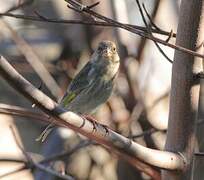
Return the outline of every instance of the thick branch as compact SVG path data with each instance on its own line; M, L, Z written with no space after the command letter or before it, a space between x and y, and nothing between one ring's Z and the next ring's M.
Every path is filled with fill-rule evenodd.
M147 165L138 161L138 159L142 160L142 161L151 165L166 169L177 170L181 170L185 168L185 162L183 158L178 154L170 152L156 150L144 147L119 134L109 129L108 130L108 134L102 125L98 124L95 131L93 131L93 124L89 121L72 112L66 110L61 107L55 102L36 88L26 80L2 57L0 60L0 73L5 80L14 88L28 99L42 110L55 119L56 124L65 126L94 140L108 148L112 150L130 162L139 169L150 175L158 179L159 175L158 174L155 176L155 171Z
M178 151L185 155L188 161L188 165L185 171L181 171L176 173L171 171L163 171L163 179L168 180L183 180L192 179L191 173L191 169L194 151L197 147L197 140L195 136L195 112L197 108L198 104L198 89L194 85L195 81L194 74L197 71L201 68L200 63L201 59L197 59L191 55L177 51L175 51L172 73L171 91L170 102L170 109L168 125L167 138L165 149L173 152ZM176 44L187 48L195 51L199 36L199 29L203 29L203 22L204 22L202 18L204 13L203 9L204 5L204 0L182 0L180 8L179 24L178 26Z

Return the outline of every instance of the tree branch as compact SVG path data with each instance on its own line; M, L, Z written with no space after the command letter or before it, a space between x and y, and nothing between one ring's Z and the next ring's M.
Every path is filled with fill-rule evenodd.
M148 148L136 143L125 137L109 129L107 133L102 124L97 123L96 129L97 130L93 131L93 124L89 121L72 112L66 110L61 107L55 102L36 88L26 80L9 64L5 58L1 57L0 62L0 73L3 78L14 88L23 95L29 100L50 116L56 119L55 120L56 124L64 126L84 135L91 139L96 141L102 145L118 154L139 169L157 180L160 177L158 173L145 163L158 167L166 169L177 170L181 170L185 168L186 164L185 160L179 154L165 151L156 150ZM139 159L146 163L141 162L137 159ZM47 120L51 121L50 119Z
M61 94L61 90L55 80L42 62L42 61L32 47L20 36L18 34L7 22L2 20L4 26L10 31L12 39L16 44L18 50L24 55L26 60L31 66L35 71L43 82L47 87L48 89L57 100L58 100Z
M27 170L26 166L24 165L21 167L17 168L14 170L6 173L2 175L0 175L0 179L5 178L7 176L9 176L16 173L20 172L24 170Z
M153 41L172 48L176 50L190 54L194 56L204 58L204 55L198 53L187 48L177 45L169 43L164 40L151 36L150 34L139 31L131 26L125 24L114 20L97 13L89 8L89 6L86 6L74 0L64 0L68 3L67 7L71 9L76 11L76 12L88 14L89 15L104 21L111 24L115 26L117 26L128 31Z
M38 112L33 111L26 108L21 108L23 107L16 106L0 103L0 113L3 114L11 115L16 116L22 117L35 119L41 121L48 122L48 116L45 115L45 114Z
M182 153L186 157L188 164L184 171L180 171L174 172L166 170L162 171L162 178L166 180L176 180L199 179L193 177L193 155L195 150L199 148L201 144L198 144L198 139L195 134L196 110L197 112L198 104L199 88L195 86L195 73L202 68L201 63L204 59L196 58L189 54L183 53L179 51L175 51L172 71L171 86L170 101L170 105L167 136L165 150L171 151L173 152L178 151ZM187 48L196 51L196 46L198 43L203 41L203 25L204 21L203 17L204 13L204 1L200 0L182 0L180 7L179 21L177 31L177 35L176 44ZM201 162L198 166L201 167ZM203 134L202 139L203 141Z
M25 15L21 14L5 13L0 13L0 17L2 16L19 19L27 20L32 21L36 21L45 23L49 23L66 24L70 24L87 25L95 26L112 27L120 27L117 25L111 24L107 22L99 21L93 21L75 20L70 20L55 18L51 18L41 15L39 12L35 13L39 16ZM152 29L152 32L155 33L167 36L171 35L170 34L170 32L164 31L165 30L160 31L156 29ZM146 28L141 26L133 25L129 24L125 24L132 27L142 32L147 32ZM175 32L172 36L172 37L176 37L176 36Z
M42 171L44 171L57 177L65 180L74 180L74 178L72 176L65 174L64 175L54 170L49 167L45 167L45 166L37 162L35 162L29 154L29 153L26 152L20 142L19 142L14 129L12 126L10 127L15 141L16 143L16 144L23 154L26 160L27 161L22 160L23 163L24 161L24 165L23 167L9 173L2 175L5 176L24 170L27 169L31 169L36 168ZM17 162L17 160L14 160L14 162Z
M21 8L22 8L29 5L33 3L34 0L27 0L23 1L19 0L17 5L11 7L6 11L7 13L18 9Z

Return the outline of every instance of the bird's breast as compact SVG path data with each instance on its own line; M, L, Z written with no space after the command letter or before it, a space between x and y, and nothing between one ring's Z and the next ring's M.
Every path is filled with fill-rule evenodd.
M108 65L106 69L106 73L104 73L104 79L108 81L109 81L115 78L117 73L118 72L120 63L118 62L116 63L112 63Z

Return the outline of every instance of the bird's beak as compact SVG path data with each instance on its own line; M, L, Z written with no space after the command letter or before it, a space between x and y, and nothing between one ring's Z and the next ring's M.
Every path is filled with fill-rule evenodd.
M110 49L108 48L103 51L103 52L106 57L111 57L112 53Z

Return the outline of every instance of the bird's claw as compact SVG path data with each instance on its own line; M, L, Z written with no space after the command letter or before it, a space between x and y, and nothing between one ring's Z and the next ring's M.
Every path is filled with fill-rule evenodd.
M92 123L93 127L93 131L97 131L97 129L98 125L99 125L93 117L87 115L83 115L83 117ZM105 130L106 135L109 134L108 126L106 125L101 124L101 125Z
M106 132L106 136L107 135L109 134L109 130L107 125L103 125L102 123L102 125Z
M83 115L83 117L92 123L93 127L93 131L97 131L97 128L98 124L94 118L90 116L86 115Z

